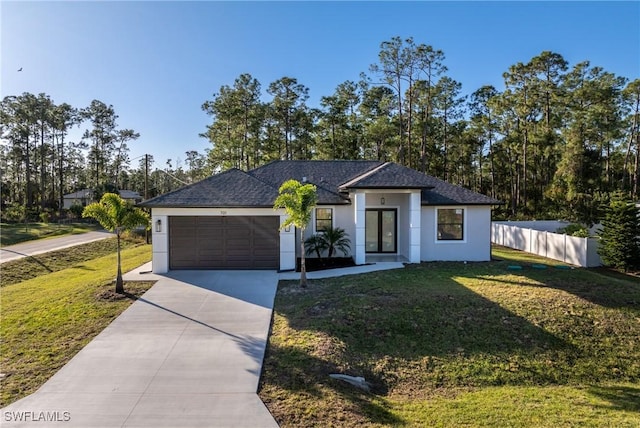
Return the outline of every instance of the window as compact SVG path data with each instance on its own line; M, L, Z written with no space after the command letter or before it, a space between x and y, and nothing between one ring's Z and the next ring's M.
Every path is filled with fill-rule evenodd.
M315 231L320 232L329 229L333 228L333 223L332 219L333 209L331 208L315 208Z
M464 240L464 235L463 227L464 223L464 209L458 208L452 209L437 209L437 240L441 241L450 240Z

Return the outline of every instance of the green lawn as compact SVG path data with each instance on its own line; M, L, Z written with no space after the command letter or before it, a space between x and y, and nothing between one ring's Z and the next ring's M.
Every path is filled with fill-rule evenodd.
M62 270L75 265L100 257L115 253L117 246L116 238L112 237L55 251L40 254L6 262L1 265L2 273L0 277L0 286L5 286L24 281L33 278ZM121 244L123 250L129 248L140 245L143 242L139 239L122 239Z
M125 284L125 290L131 294L124 296L115 295L113 282L116 271L116 256L114 252L105 256L95 256L83 261L70 263L68 268L45 274L0 288L1 309L0 330L1 337L0 350L1 372L5 375L0 382L1 389L0 408L33 392L69 360L139 296L151 286L150 282ZM122 251L122 268L125 273L151 260L151 245L139 245Z
M396 270L310 282L308 289L300 290L296 281L281 282L276 297L273 324L262 377L260 395L281 426L468 426L529 427L586 426L639 427L640 419L640 282L635 278L584 269L561 270L553 267L559 263L498 247L493 255L501 260L487 263L426 263ZM372 393L366 393L328 377L331 372L365 377L372 385ZM507 266L518 263L524 266L523 271L508 271ZM530 263L544 263L550 266L545 270L533 269Z
M82 223L63 224L45 223L24 223L16 224L0 223L0 246L7 246L27 241L45 238L54 237L71 234L77 234L102 229L98 225Z

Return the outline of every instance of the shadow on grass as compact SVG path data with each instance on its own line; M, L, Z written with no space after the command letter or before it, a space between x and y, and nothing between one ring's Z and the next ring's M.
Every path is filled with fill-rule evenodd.
M2 249L2 252L3 251L23 256L22 259L31 263L33 263L39 265L44 268L44 269L50 273L54 271L40 260L34 256L29 255L15 251L6 249Z
M270 345L267 350L263 372L260 384L262 388L265 382L294 392L301 393L301 397L310 397L308 402L303 401L298 403L297 409L303 412L308 408L313 408L315 403L326 399L333 400L329 415L320 414L327 409L322 406L312 410L318 420L333 420L345 412L349 414L351 426L355 423L359 425L375 423L396 426L401 426L407 423L381 404L374 401L374 396L386 394L387 390L384 380L374 377L371 373L365 374L365 378L371 385L371 393L364 392L339 380L332 379L328 376L333 373L341 373L340 368L331 362L293 347ZM334 394L338 396L326 398L326 395L332 396ZM269 407L269 399L264 403Z
M552 334L455 281L451 274L434 278L429 277L431 268L419 265L406 267L402 277L403 283L398 285L395 274L381 274L361 277L344 286L345 279L326 280L324 289L317 296L312 290L291 313L282 313L288 320L290 327L297 330L314 330L328 333L346 344L346 349L372 356L383 355L406 359L413 359L428 356L441 357L455 355L491 354L495 355L516 352L535 352L572 349L571 345Z
M613 309L625 309L640 312L640 280L634 277L618 274L602 268L592 269L586 269L578 268L570 270L559 270L551 268L544 270L535 269L525 264L523 269L519 271L507 272L506 267L509 262L497 264L503 268L502 272L524 277L539 283L541 287L546 287L564 291L594 304ZM496 281L509 282L501 279L491 279ZM536 284L526 284L531 287ZM514 286L519 283L513 282Z
M608 401L614 409L635 412L640 412L640 387L620 386L591 386L588 391L593 395L601 399Z

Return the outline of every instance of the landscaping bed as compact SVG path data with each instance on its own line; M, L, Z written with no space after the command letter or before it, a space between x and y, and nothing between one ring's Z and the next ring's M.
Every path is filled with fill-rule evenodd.
M351 267L356 265L352 257L332 257L330 258L305 258L305 263L306 271L309 272L338 268ZM300 272L301 259L297 257L296 266L296 272Z

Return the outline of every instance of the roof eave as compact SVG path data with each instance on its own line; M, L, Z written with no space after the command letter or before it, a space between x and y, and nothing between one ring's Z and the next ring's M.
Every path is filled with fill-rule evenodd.
M364 185L360 186L356 185L355 186L343 187L339 188L340 191L344 191L362 189L368 190L373 189L382 189L386 190L393 189L403 190L410 189L423 190L427 190L434 189L434 186L409 186L387 185L375 185L377 186L369 185Z
M198 204L159 204L147 205L143 203L140 203L136 206L147 208L213 208L211 209L220 208L241 208L245 209L250 208L268 208L273 209L273 205L237 205L239 204L231 205L224 205L218 204L214 205Z
M504 205L504 202L465 202L453 201L451 202L438 203L426 202L421 202L421 206L485 206Z

